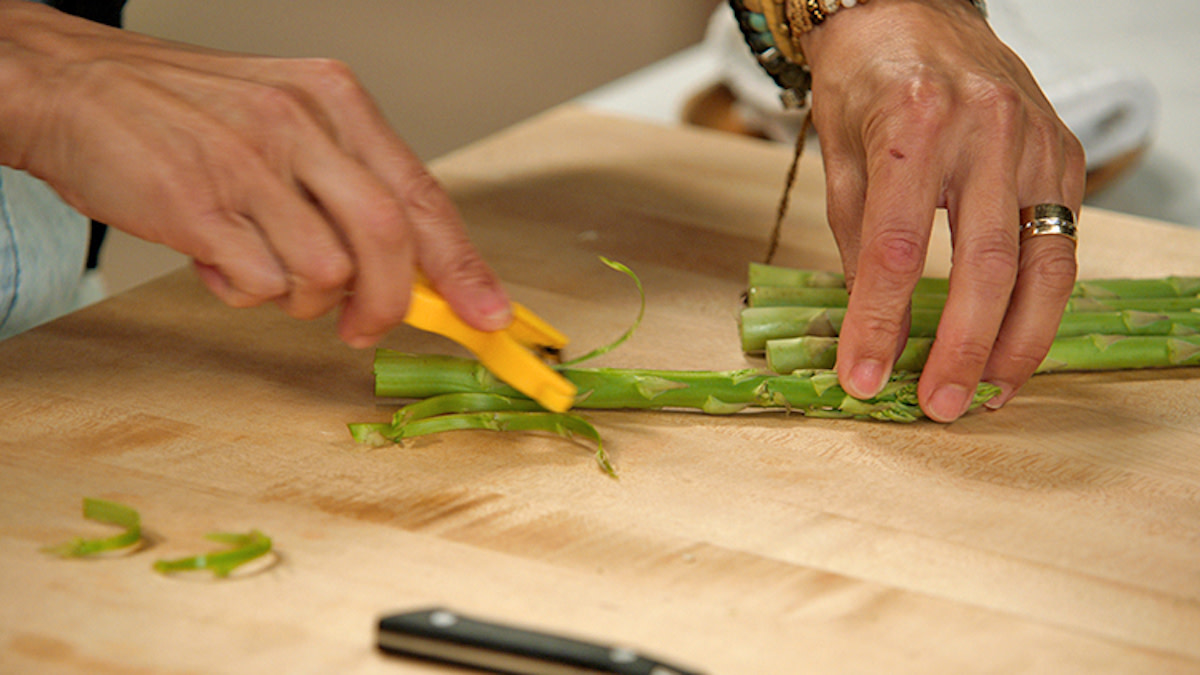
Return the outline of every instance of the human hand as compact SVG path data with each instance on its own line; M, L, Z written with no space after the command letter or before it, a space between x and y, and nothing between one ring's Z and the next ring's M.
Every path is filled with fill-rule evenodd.
M908 334L910 295L923 270L935 209L946 208L954 247L949 294L934 345L917 388L922 408L932 419L947 422L963 414L980 379L1002 388L988 406L1000 407L1032 374L1049 349L1076 276L1075 242L1063 236L1040 236L1019 244L1019 209L1043 203L1064 204L1078 214L1084 192L1085 164L1082 146L1060 120L1021 61L997 39L978 12L966 0L877 0L837 12L801 39L812 72L813 123L819 135L827 179L828 218L839 247L851 296L841 331L837 368L843 387L855 397L870 397L881 389Z
M80 212L146 240L163 243L193 258L200 277L212 292L231 306L251 306L274 300L292 317L313 318L341 306L338 333L349 345L368 347L403 320L416 267L420 269L466 322L482 330L502 329L512 317L509 302L497 278L469 242L455 206L411 150L391 130L368 94L344 65L328 60L270 58L236 55L170 43L82 21L32 3L0 0L0 81L8 101L0 106L0 161L40 176Z

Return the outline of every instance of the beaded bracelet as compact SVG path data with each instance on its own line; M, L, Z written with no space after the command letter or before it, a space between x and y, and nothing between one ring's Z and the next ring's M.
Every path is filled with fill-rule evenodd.
M820 25L839 9L864 4L869 0L728 0L738 24L757 61L781 88L781 99L786 109L799 109L807 106L811 82L811 76L803 53L796 38ZM986 19L987 15L985 0L968 0Z

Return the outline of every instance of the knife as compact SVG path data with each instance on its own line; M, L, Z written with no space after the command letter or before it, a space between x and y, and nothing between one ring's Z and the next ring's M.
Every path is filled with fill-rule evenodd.
M648 657L624 647L607 646L472 618L444 608L435 608L386 616L379 621L377 642L380 649L389 653L422 658L512 675L702 675L697 671L686 670Z

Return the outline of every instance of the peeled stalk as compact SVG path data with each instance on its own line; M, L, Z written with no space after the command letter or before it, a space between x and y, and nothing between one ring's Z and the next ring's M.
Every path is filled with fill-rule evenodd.
M1076 282L1072 295L1081 297L1108 298L1197 297L1200 293L1200 277L1169 276L1160 278L1130 279L1121 278L1081 280ZM807 286L833 288L846 288L843 275L828 272L801 270L755 263L750 264L748 276L748 285ZM948 279L924 276L917 283L913 293L946 293L948 289Z
M768 340L804 336L833 337L839 335L846 310L842 308L808 307L753 307L744 309L741 314L741 333L743 350L750 353L763 351ZM1057 333L1058 338L1097 334L1120 335L1190 335L1200 332L1200 312L1147 312L1126 310L1115 312L1072 312L1063 315ZM936 337L941 310L923 309L912 309L909 337Z
M574 407L593 409L692 409L711 414L730 414L751 408L777 408L820 417L864 418L911 423L923 416L916 398L916 377L908 374L897 375L877 397L865 401L852 398L842 390L833 371L818 371L785 375L764 374L755 370L719 371L680 371L602 368L566 368L559 371L578 387L580 393ZM445 393L477 392L523 399L520 393L496 379L476 361L455 357L405 354L381 349L375 358L376 394L381 397L424 398ZM974 407L995 396L999 389L982 383L973 402Z
M1047 356L1035 371L1039 373L1069 371L1093 371L1190 366L1200 365L1200 336L1148 336L1087 335L1055 338ZM836 361L837 338L801 337L769 341L766 346L767 367L779 373L818 368L832 368ZM932 338L913 337L909 339L895 367L899 371L920 371L924 366L933 342Z

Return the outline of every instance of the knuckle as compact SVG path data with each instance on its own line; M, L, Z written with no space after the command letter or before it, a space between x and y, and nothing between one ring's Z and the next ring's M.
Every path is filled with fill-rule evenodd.
M407 212L417 221L424 222L449 220L452 208L450 202L439 181L426 170L422 168L415 173L405 184L402 197Z
M992 123L1010 126L1017 120L1021 118L1025 107L1025 98L1020 89L1011 83L989 79L979 78L971 83L968 99L976 109L986 112Z
M293 128L309 117L308 107L299 91L291 87L270 85L257 87L250 96L251 103L256 120L263 128L270 130Z
M408 229L405 225L402 211L396 201L389 196L382 196L365 200L358 205L357 225L366 236L371 245L391 249L406 242L408 238Z
M904 307L898 308L880 303L872 303L855 308L852 314L849 310L841 330L843 334L867 339L868 346L880 353L890 353L893 348L892 338L907 326L903 315Z
M312 256L304 262L298 273L302 275L307 286L322 291L331 291L348 286L354 275L355 268L350 256L341 251L335 251Z
M1036 283L1045 288L1053 295L1065 297L1071 292L1078 272L1078 267L1073 248L1068 246L1056 246L1049 250L1043 251L1035 256L1031 256L1027 266L1028 271Z
M949 81L927 69L922 69L911 74L902 81L898 90L897 104L906 112L910 122L923 126L937 128L945 124L952 115L955 97L953 89Z
M960 364L960 369L964 371L974 371L988 360L995 344L975 338L968 338L958 342L952 349L953 358Z
M305 82L315 91L344 103L349 102L364 102L368 97L365 89L351 67L343 61L329 58L311 58L302 60L301 66L303 70Z
M1085 176L1086 172L1086 157L1085 150L1081 142L1075 134L1069 131L1064 131L1063 148L1067 173L1075 175L1081 178Z
M408 308L408 295L389 301L375 301L363 307L360 317L363 324L369 327L370 332L381 333L401 324L406 316Z
M961 260L967 265L973 279L982 286L1001 288L1006 291L1011 288L1019 268L1019 253L1016 238L1010 233L991 231L979 235L961 244Z
M875 234L867 244L862 254L864 261L888 274L903 277L914 277L920 274L924 267L925 251L925 241L919 234L907 228L893 227L886 228Z
M302 64L308 75L315 83L322 84L332 87L358 86L358 80L351 67L346 63L340 60L331 58L310 58L302 60Z
M1049 344L1022 341L1009 343L997 343L997 351L1003 355L997 365L1003 370L1021 373L1031 373L1041 364L1049 350Z
M439 279L440 282L461 287L478 287L495 285L493 275L490 269L483 260L476 255L457 255L450 258L448 266L442 272ZM465 238L461 243L466 245Z

